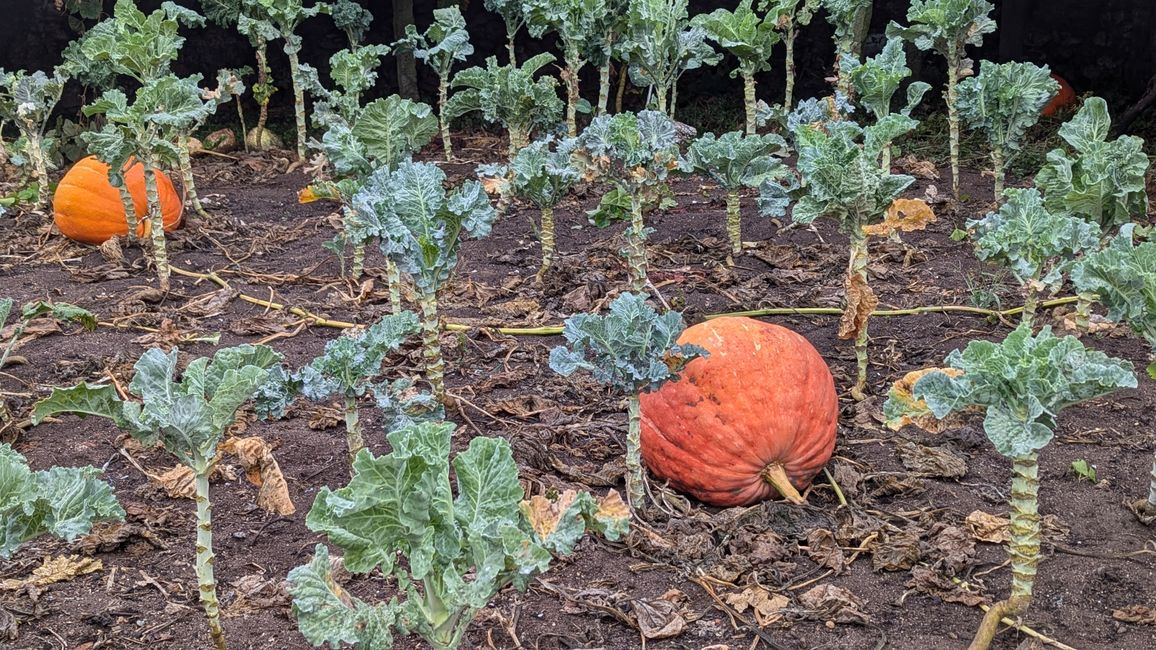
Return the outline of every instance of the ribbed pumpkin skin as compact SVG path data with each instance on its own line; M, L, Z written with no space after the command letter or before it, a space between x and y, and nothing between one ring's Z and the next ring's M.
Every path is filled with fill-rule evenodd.
M60 181L53 198L54 221L62 234L74 240L92 244L100 244L115 236L126 236L128 231L124 208L118 190L109 183L107 176L108 167L92 155L75 163ZM183 197L177 193L170 179L162 173L157 173L157 184L165 230L170 232L179 225L183 208ZM144 180L143 165L137 162L125 174L126 183L133 198L136 214L139 220L137 236L146 237L150 230L147 215L147 198Z
M1073 88L1065 79L1054 73L1050 75L1060 86L1060 90L1042 110L1041 113L1044 116L1052 116L1059 110L1072 104L1076 101L1077 96Z
M711 356L690 361L677 382L666 383L657 392L641 395L641 450L645 463L656 476L705 503L720 506L734 506L751 504L778 495L776 490L760 476L770 464L780 463L795 488L804 489L830 458L834 448L838 407L833 378L823 358L804 337L786 328L744 317L723 317L692 326L681 335L678 342L696 344L706 349Z

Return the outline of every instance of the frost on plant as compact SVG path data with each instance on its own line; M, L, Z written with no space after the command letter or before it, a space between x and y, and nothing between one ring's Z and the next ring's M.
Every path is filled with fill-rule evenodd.
M1142 138L1126 135L1108 141L1111 125L1106 102L1098 97L1090 97L1071 120L1060 127L1059 134L1069 147L1056 149L1048 153L1047 161L1035 178L1036 185L1044 193L1049 209L1068 211L1098 223L1106 232L1146 213L1148 200L1145 188L1145 178L1149 164Z
M703 348L691 344L681 345L676 341L686 326L679 312L658 313L647 303L644 295L626 293L613 300L606 315L578 314L565 320L563 333L568 345L554 348L549 357L550 368L565 377L580 371L590 373L595 380L628 396L629 427L627 437L627 491L633 508L643 508L645 497L640 447L640 418L639 393L656 391L664 382L677 380L679 372L693 359L708 354Z
M752 7L753 0L742 0L733 12L722 7L710 13L696 16L691 23L704 29L708 37L722 49L736 58L739 66L731 73L732 78L737 75L744 80L744 103L746 119L746 134L751 135L756 132L756 88L754 75L769 70L771 66L770 58L775 44L782 39L776 28L776 16L769 14L760 16Z
M509 445L500 438L474 437L467 449L450 460L452 423L424 423L391 431L388 437L393 452L380 458L363 449L354 460L354 474L348 485L335 491L323 486L306 520L310 529L323 534L344 552L343 567L355 574L367 574L376 569L397 581L400 595L388 601L372 604L348 593L335 578L327 547L318 543L313 561L290 572L288 582L299 630L312 645L390 648L398 635L416 634L439 650L457 649L477 612L508 584L523 592L535 577L548 569L554 554L568 555L588 529L615 541L627 531L629 513L615 492L598 501L586 492L565 491L552 501L537 495L526 501ZM449 480L452 467L456 485Z
M674 118L677 101L677 82L686 71L717 64L722 58L706 41L707 31L701 27L691 24L688 17L687 0L634 0L629 3L625 30L618 45L618 56L629 65L630 80L636 85L650 88L650 106Z
M0 443L0 545L0 559L9 559L22 544L43 535L50 535L70 542L89 532L95 522L111 520L122 520L125 514L109 485L100 479L101 470L93 467L54 467L44 471L31 471L24 457L7 444Z
M449 120L477 110L486 122L503 126L508 131L510 159L528 143L535 130L549 132L557 125L562 111L562 103L555 91L555 80L548 76L535 77L543 67L555 60L552 54L542 53L525 61L521 66L499 66L495 57L488 58L485 67L473 67L456 73L451 86L458 89L446 104L445 115Z
M1024 134L1038 121L1041 111L1059 91L1059 84L1051 76L1047 66L1042 67L1029 63L996 63L984 60L980 64L980 74L963 80L958 87L959 116L972 128L981 130L986 136L991 149L995 178L995 196L999 199L1003 190L1006 164L1019 152Z

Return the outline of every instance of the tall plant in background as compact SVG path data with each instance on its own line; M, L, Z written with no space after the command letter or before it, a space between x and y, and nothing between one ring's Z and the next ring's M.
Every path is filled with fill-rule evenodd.
M284 50L288 58L294 96L294 104L297 136L296 151L298 159L303 160L305 156L306 137L306 119L304 101L304 92L300 82L299 65L299 54L302 44L301 37L296 33L297 29L304 20L317 15L323 7L321 3L309 7L305 6L306 0L242 0L242 15L246 17L246 26L241 30L246 33L259 33L261 39L267 42L272 40L273 33L284 41ZM258 59L259 70L267 66L267 62L260 61L260 54Z
M980 62L980 71L978 75L963 80L958 86L958 105L960 117L972 128L982 130L987 138L991 151L994 175L994 194L998 201L1003 193L1006 166L1019 151L1025 133L1038 121L1041 111L1059 91L1059 84L1051 75L1047 66L1042 67L1029 63L996 63L985 60Z
M761 16L752 8L753 0L742 0L735 10L717 9L711 13L695 16L692 22L706 31L708 38L716 42L718 46L736 58L739 66L731 73L732 78L737 75L742 78L744 87L745 127L747 135L754 135L757 129L756 108L757 97L756 93L755 74L771 69L770 60L774 45L782 39L776 28L776 17L769 14Z
M570 164L571 153L575 144L572 139L561 142L555 151L551 151L552 139L548 138L531 143L516 154L508 165L484 165L479 167L478 174L488 192L525 199L533 203L540 211L539 239L542 251L542 262L536 277L539 282L543 282L552 265L555 252L555 233L554 208L581 178L581 173Z
M817 0L825 12L827 22L831 24L834 30L833 38L836 46L835 69L837 76L836 90L849 96L852 86L847 72L844 68L844 63L858 59L861 54L863 42L869 29L873 5L872 0Z
M719 183L726 193L727 230L731 245L731 253L736 256L742 252L740 191L744 188L755 188L791 173L779 157L786 155L787 147L785 140L777 134L747 135L736 131L726 133L718 137L708 133L692 142L680 164L681 171L688 173L703 173Z
M434 21L424 33L418 33L414 25L407 25L405 39L395 46L412 48L415 56L433 68L438 77L438 107L439 123L446 161L453 161L453 151L449 120L446 113L450 75L455 62L465 61L475 50L470 42L465 20L459 8L455 6L433 10Z
M549 362L552 369L565 377L580 370L591 373L595 380L626 395L628 399L628 430L626 441L627 493L631 507L638 510L645 506L646 495L640 448L641 422L639 394L658 390L665 382L677 380L679 371L694 358L707 355L706 350L694 345L679 345L676 340L685 328L681 313L669 311L660 315L647 303L644 295L625 293L613 300L606 315L579 314L565 320L563 333L568 346L558 346L551 351Z
M561 44L565 66L562 77L566 90L566 115L567 135L574 138L577 134L576 117L581 99L579 91L580 72L587 64L592 53L598 57L605 46L606 15L611 9L605 0L524 0L524 11L530 35L539 38L548 31L555 31Z
M212 358L201 357L192 361L177 378L178 349L167 353L155 347L144 353L135 365L135 374L128 388L133 399L122 399L115 386L82 384L68 389L54 389L51 395L35 405L32 417L34 424L49 416L64 413L107 418L146 447L160 445L194 474L197 513L196 570L201 601L206 614L215 648L225 650L226 642L220 618L215 581L209 477L217 456L217 447L227 429L234 424L238 409L252 398L267 377L268 369L280 360L280 355L265 346L244 345L218 350Z
M523 0L483 0L483 4L486 10L499 14L505 24L507 40L508 65L517 66L517 61L515 49L515 40L518 32L525 26L526 22L523 4Z
M1041 535L1037 496L1039 485L1038 452L1053 439L1060 412L1067 407L1138 384L1131 363L1086 348L1074 337L1055 337L1047 326L1034 336L1029 325L1023 324L999 343L973 340L963 351L955 350L946 358L947 369L936 369L916 380L912 392L915 398L923 401L934 416L941 419L955 413L977 410L984 411L983 429L998 453L1012 460L1013 477L1008 502L1011 511L1008 548L1012 573L1011 596L988 609L969 649L986 650L1003 619L1020 617L1029 607L1038 564Z
M239 0L240 7L236 23L238 32L247 37L253 47L256 60L256 80L251 89L254 99L258 105L258 119L256 125L243 135L246 146L259 151L280 148L283 144L278 136L267 128L269 102L277 89L272 77L272 70L268 61L268 44L280 37L274 26L263 18L262 14L252 0Z
M670 171L678 167L679 152L674 122L662 112L643 111L638 113L622 113L595 118L578 138L573 162L587 182L603 178L631 199L631 222L625 233L626 242L625 255L627 260L631 292L645 292L648 286L646 244L649 230L644 223L644 203L657 204Z
M872 113L877 120L882 120L892 113L893 96L912 71L907 67L904 43L901 39L889 38L883 49L878 55L864 59L862 63L851 54L845 55L840 64L840 71L845 75L860 104ZM929 84L916 80L908 85L906 93L906 105L898 112L907 117L930 88ZM881 168L889 173L891 169L891 146L889 142L883 149Z
M1108 317L1114 321L1127 323L1132 330L1144 338L1156 354L1156 242L1134 243L1134 224L1126 224L1112 241L1101 250L1087 254L1071 270L1071 280L1081 295L1092 296L1109 308ZM1156 451L1154 451L1148 496L1131 504L1131 509L1144 524L1151 525L1156 521ZM1156 361L1147 366L1148 377L1156 379Z
M913 0L907 12L908 28L893 22L889 24L886 32L889 37L896 36L914 43L918 49L925 51L933 49L946 58L947 70L947 84L945 96L948 111L950 156L953 196L959 198L959 121L957 87L959 80L973 74L973 61L967 57L966 45L981 46L984 35L995 31L997 23L988 16L995 7L987 0Z
M796 67L794 53L795 42L800 27L809 25L816 9L818 0L760 0L759 9L767 13L767 19L771 20L776 30L780 32L785 49L785 80L784 113L790 113L794 107L794 89L796 77Z
M566 490L552 500L536 495L526 501L509 444L501 438L477 437L451 461L452 423L424 423L394 430L387 435L393 452L378 458L367 450L358 453L349 485L337 490L322 487L306 519L307 525L344 551L344 569L364 575L376 569L397 582L402 593L386 602L371 604L347 593L333 577L334 568L325 545L317 544L312 561L289 572L288 586L298 627L309 643L333 647L386 648L394 646L394 634L421 636L436 650L457 649L477 613L508 584L523 592L535 577L548 569L554 555L568 555L587 531L599 532L614 541L627 532L630 513L615 491L597 502L589 493ZM457 489L449 478L452 467Z
M914 180L910 175L894 175L882 169L880 159L887 144L915 127L916 121L901 114L890 114L874 125L864 128L851 121L807 122L798 125L794 133L798 152L798 170L802 178L801 197L793 208L792 217L796 223L809 224L822 215L833 218L850 239L850 254L845 285L845 306L838 333L841 339L854 339L857 362L857 380L851 392L856 399L864 399L867 380L868 358L868 323L878 301L868 283L868 237L921 229L936 218L924 201L897 199ZM783 216L787 203L773 191L779 185L769 182L763 186L765 197L759 200L764 215Z
M1041 291L1048 289L1055 291L1062 285L1065 274L1075 262L1076 255L1097 247L1101 231L1097 225L1064 212L1053 212L1046 208L1042 196L1033 188L1024 189L1010 188L1003 193L1004 203L997 212L988 213L983 219L967 222L968 229L973 230L977 256L982 260L996 262L1008 268L1023 288L1025 299L1022 320L1029 326L1033 323Z
M373 173L354 197L352 203L369 231L379 238L382 252L413 281L421 310L423 343L426 375L437 400L445 402L444 365L440 348L441 327L438 309L438 291L449 279L457 264L462 239L467 236L478 238L488 235L497 215L478 181L466 181L450 192L443 185L447 175L433 163L403 161L395 169L383 168Z
M677 101L677 82L686 71L706 65L716 65L722 58L706 41L707 33L703 28L691 24L688 17L687 0L629 0L625 30L618 46L619 55L629 66L630 79L637 85L651 88L650 105L674 118Z
M452 81L452 86L459 89L450 99L445 108L447 120L478 110L487 122L501 125L507 129L509 141L508 155L511 159L520 149L528 144L535 129L551 131L557 124L562 112L562 102L558 99L555 89L556 81L551 77L543 76L535 80L535 76L542 67L554 61L553 54L543 53L526 60L521 66L499 66L495 57L488 57L485 67L473 67L459 72Z
M62 94L67 79L62 69L55 69L51 77L40 70L30 74L24 71L7 72L0 67L0 124L9 121L15 123L24 142L15 149L27 158L37 185L37 209L47 209L49 199L48 152L46 137L49 119Z

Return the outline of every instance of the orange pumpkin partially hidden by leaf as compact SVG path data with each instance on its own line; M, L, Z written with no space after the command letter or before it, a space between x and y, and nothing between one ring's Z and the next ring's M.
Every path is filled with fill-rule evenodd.
M1065 79L1054 73L1051 73L1051 77L1059 84L1060 89L1057 95L1042 109L1041 114L1044 116L1053 116L1061 109L1074 104L1077 100L1077 96L1073 88Z
M54 220L61 233L73 240L93 244L100 244L115 236L127 236L128 228L124 207L118 189L110 184L107 174L109 167L93 155L79 161L67 172L58 185L53 200ZM125 181L132 197L138 222L137 236L144 237L150 233L150 226L147 217L147 200L142 163L136 162L125 172ZM171 231L180 224L183 207L183 196L177 192L169 178L158 171L156 178L165 231Z
M658 478L708 504L723 506L747 505L778 495L800 502L798 490L804 489L829 460L835 445L838 404L832 374L822 357L804 337L788 329L749 318L725 316L690 327L678 339L679 344L695 344L708 350L709 356L690 361L677 382L669 382L653 393L641 395L641 453L648 467Z

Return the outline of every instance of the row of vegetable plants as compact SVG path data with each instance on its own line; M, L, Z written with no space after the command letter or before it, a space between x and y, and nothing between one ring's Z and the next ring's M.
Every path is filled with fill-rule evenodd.
M471 52L465 21L457 9L438 9L432 26L388 46L360 44L371 16L353 2L308 6L289 0L240 0L236 10L209 14L254 36L263 104L268 98L266 44L283 38L293 68L299 157L314 151L323 163L299 200L337 200L344 223L330 250L352 249L351 276L363 274L373 244L384 257L393 313L365 329L333 340L319 357L295 370L265 345L228 348L179 368L177 351L149 350L139 360L126 394L106 384L57 389L34 408L33 422L64 412L103 417L146 445L161 445L193 473L197 492L196 574L213 641L225 648L214 577L209 477L226 431L248 403L263 417L282 417L296 398L342 400L352 480L340 490L322 489L305 521L343 550L349 571L393 574L407 598L372 605L351 596L333 581L327 547L288 576L299 626L310 643L380 648L397 634L417 633L439 648L457 647L474 615L505 585L523 588L589 529L615 539L648 510L644 467L709 504L732 505L780 495L794 501L831 456L838 405L827 364L804 339L725 318L705 323L727 334L704 337L668 308L647 277L647 218L670 204L673 176L704 173L724 189L730 255L742 254L741 205L743 190L758 190L758 213L804 224L830 217L850 241L840 337L854 341L858 373L850 394L861 400L869 390L868 323L880 302L869 283L870 238L923 228L936 218L927 202L902 197L915 179L891 172L891 147L919 124L911 114L929 88L911 80L902 38L947 57L952 183L957 192L959 123L981 130L991 145L997 208L960 231L982 259L1005 265L1024 288L1023 324L999 343L977 341L947 357L946 366L904 378L892 390L884 410L893 423L948 427L952 413L983 410L985 431L998 452L1012 459L1012 596L987 614L972 647L986 648L1001 619L1026 611L1039 558L1038 453L1053 437L1060 409L1137 384L1131 365L1034 326L1040 294L1072 284L1080 293L1082 319L1097 301L1156 346L1156 250L1133 221L1145 213L1147 160L1138 137L1110 138L1106 102L1090 97L1058 133L1068 146L1050 152L1032 187L1004 189L1004 169L1059 88L1045 67L982 61L976 74L965 50L996 28L984 0L917 0L878 56L858 52L869 1L753 3L690 18L684 0L485 2L504 17L511 43L524 24L534 36L556 29L563 49L565 103L544 68L555 59L550 53L501 65L495 60L450 74ZM453 277L464 237L485 237L502 213L521 200L538 209L543 280L556 259L554 209L579 182L606 189L593 220L627 222L623 236L628 282L606 313L569 317L549 364L562 376L585 371L626 398L626 507L614 492L600 500L582 492L525 499L507 442L480 436L451 461L450 440L438 294ZM170 2L149 15L120 0L113 14L72 46L57 74L5 74L0 107L19 122L40 189L48 188L43 131L66 75L105 90L85 111L105 118L103 127L83 135L121 200L125 235L148 238L162 290L169 282L158 180L162 167L180 170L191 205L200 213L190 170L189 138L220 105L243 91L240 71L221 71L216 89L170 72L184 39L178 32L204 19ZM806 374L811 391L773 390L795 408L816 407L814 429L784 442L780 425L710 432L763 451L731 476L689 475L672 450L696 442L686 423L704 421L702 399L670 399L690 384L681 375L709 376L743 356L725 348L758 337L767 342L764 363ZM124 515L92 468L31 472L18 454L4 447L0 507L15 523L0 542L5 554L41 533L76 539L96 521ZM832 95L794 103L759 105L753 80L780 39L792 48L797 31L820 7L835 26L837 80ZM745 129L696 137L673 119L680 75L723 59L710 42L734 58L744 89ZM440 165L412 158L440 133L446 158L453 158L450 120L472 111L507 131L508 160L479 166L476 179L450 184ZM365 102L383 56L404 47L434 67L441 81L437 109L395 96ZM576 79L587 62L605 70L615 57L627 65L631 80L649 89L651 110L609 114L606 72L596 108L581 103ZM300 20L325 11L348 33L351 46L331 58L331 85L296 57ZM428 394L406 379L380 377L385 357L420 333ZM384 416L391 453L378 457L366 449L359 409L367 394ZM25 306L22 323L47 309L62 318L89 320L78 307ZM1134 507L1149 522L1156 514L1156 458L1151 495ZM147 210L139 210L129 178L141 165ZM306 92L314 98L312 141L303 109ZM140 85L131 98L117 87L119 76ZM905 102L895 111L894 94L906 86ZM580 131L580 110L597 114ZM409 294L419 313L404 310Z

